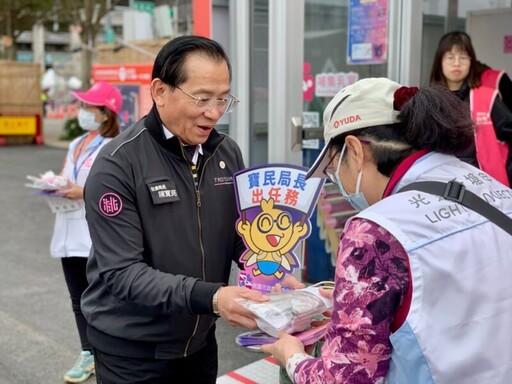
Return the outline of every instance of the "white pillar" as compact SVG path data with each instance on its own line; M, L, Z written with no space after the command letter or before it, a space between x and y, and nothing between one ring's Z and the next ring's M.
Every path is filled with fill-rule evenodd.
M233 71L232 92L240 101L239 106L230 114L230 135L238 144L241 150L246 165L249 165L250 139L250 51L251 47L250 32L250 1L230 0L229 4L230 16L230 42L231 62Z
M389 78L401 84L409 86L416 86L420 85L422 28L422 2L415 1L390 0L389 5L388 73Z
M284 163L302 165L302 152L292 151L292 140L291 121L292 117L302 117L302 110L303 98L302 91L304 48L304 16L305 11L304 0L269 0L269 88L268 97L269 107L268 130L268 163ZM302 242L294 250L302 266L304 261L304 248ZM300 282L302 270L301 269L296 269L293 274Z
M279 163L302 164L301 152L293 152L291 140L291 117L302 117L302 94L304 31L304 0L269 0L269 90L268 95L269 107L268 130L268 163Z
M82 28L78 25L73 25L73 24L69 26L70 41L71 59L73 69L73 73L77 78L82 79L82 49L86 49L82 47L81 35Z
M45 73L45 61L44 28L43 24L33 24L32 31L32 41L33 61L40 64L41 68L41 73Z

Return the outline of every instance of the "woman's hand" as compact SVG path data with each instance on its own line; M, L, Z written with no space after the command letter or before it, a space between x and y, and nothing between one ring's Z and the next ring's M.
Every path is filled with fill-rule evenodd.
M83 187L73 183L68 179L67 183L67 187L62 189L58 190L58 193L63 197L72 200L79 200L83 199Z
M324 312L321 314L325 317L324 318L319 320L314 320L310 323L313 327L317 327L325 324L331 322L332 312L333 311L329 310ZM321 288L319 290L320 295L329 299L333 299L333 289L329 289Z
M279 340L272 344L261 345L261 351L272 355L280 366L285 367L287 361L289 357L296 353L305 353L304 347L301 341L297 338L285 333L279 334Z
M281 293L283 290L283 288L286 288L294 290L297 289L301 289L305 287L305 285L299 281L291 274L287 274L280 283L275 284L271 289L271 293Z

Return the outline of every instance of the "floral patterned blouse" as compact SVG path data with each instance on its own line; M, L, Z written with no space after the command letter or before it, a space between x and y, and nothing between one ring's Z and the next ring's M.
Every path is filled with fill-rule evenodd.
M346 227L341 237L336 266L332 316L322 349L321 357L316 358L306 355L295 355L288 360L287 369L296 384L326 383L348 383L352 384L383 383L389 367L391 348L389 339L391 326L396 310L402 303L409 287L408 257L402 246L386 229L366 219L354 218Z

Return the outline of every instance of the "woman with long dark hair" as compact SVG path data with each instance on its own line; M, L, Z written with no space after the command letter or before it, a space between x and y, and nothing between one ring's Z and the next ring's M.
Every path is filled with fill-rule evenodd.
M509 185L512 181L512 151L509 147L512 142L512 113L503 102L499 95L498 89L482 84L483 70L482 64L478 62L470 37L466 33L457 31L445 34L440 40L433 62L430 81L431 85L438 85L446 87L451 91L468 106L475 124L475 144L469 147L461 157L465 161L479 167L504 184Z

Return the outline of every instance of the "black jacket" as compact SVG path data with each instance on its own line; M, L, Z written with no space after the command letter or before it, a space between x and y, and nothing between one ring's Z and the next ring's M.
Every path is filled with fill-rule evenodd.
M502 100L506 107L512 112L512 82L507 73L504 73L500 80L499 85L499 90L501 97Z
M93 245L87 268L87 276L90 284L82 298L82 310L89 324L89 339L95 347L105 352L123 356L166 358L184 357L206 346L206 336L215 323L211 302L213 293L222 285L227 284L232 260L237 262L245 247L234 226L238 216L233 183L233 174L244 167L241 153L234 140L214 130L204 144L197 190L183 148L176 137L166 140L157 111L154 107L150 114L129 128L104 147L94 163L85 188L86 215Z
M505 142L509 145L509 152L507 162L507 172L509 180L512 186L512 113L498 96L495 100L491 109L491 118L498 139ZM470 89L468 84L464 83L460 89L456 91L451 91L460 99L469 104L469 99ZM462 160L478 167L478 163L476 160L476 152L474 146L470 149L460 157Z

